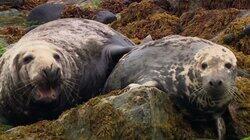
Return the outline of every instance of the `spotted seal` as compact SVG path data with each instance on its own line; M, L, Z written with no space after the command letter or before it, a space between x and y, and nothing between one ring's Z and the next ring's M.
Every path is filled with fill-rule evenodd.
M149 42L139 46L124 56L118 63L109 77L104 88L104 93L115 89L120 89L129 85L132 88L139 86L154 86L164 91L170 95L179 107L185 107L196 117L200 116L204 117L213 118L217 121L219 139L223 139L225 133L224 122L221 116L231 101L235 99L239 99L241 95L236 93L235 81L236 75L236 63L237 61L235 55L227 48L209 41L195 37L185 37L176 35L171 36L158 40Z
M36 28L25 35L0 58L0 113L2 116L2 121L6 121L10 123L16 124L32 122L44 118L52 118L58 115L61 111L78 103L86 101L100 92L109 74L121 56L129 51L134 44L128 39L108 26L98 22L90 20L69 18L70 19L61 19L47 23Z

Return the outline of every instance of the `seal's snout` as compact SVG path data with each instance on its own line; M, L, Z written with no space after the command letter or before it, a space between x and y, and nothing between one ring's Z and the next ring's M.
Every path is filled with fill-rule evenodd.
M59 78L61 76L60 69L59 67L55 67L51 68L46 68L42 70L42 72L44 76L45 77L49 79L54 78Z
M43 71L41 71L44 78L47 82L49 85L50 86L52 86L56 84L56 85L60 82L61 76L61 69L58 67L53 66L51 67L47 67L43 69L41 70Z
M209 81L209 86L214 88L219 87L221 87L223 85L223 81L220 79L213 79Z

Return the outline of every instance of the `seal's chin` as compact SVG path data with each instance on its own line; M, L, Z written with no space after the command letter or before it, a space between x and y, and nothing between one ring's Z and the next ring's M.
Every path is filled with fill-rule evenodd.
M215 88L210 88L207 90L209 95L210 95L213 100L220 100L224 98L226 94L226 92L225 88L221 88L213 89Z

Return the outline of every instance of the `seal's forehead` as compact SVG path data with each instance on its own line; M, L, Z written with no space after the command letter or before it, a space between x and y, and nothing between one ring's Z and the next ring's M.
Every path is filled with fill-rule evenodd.
M21 51L36 51L49 50L53 50L53 48L56 48L53 44L42 41L29 41L25 42L20 42L14 46L18 46L15 48Z
M235 56L232 51L231 51L225 47L218 45L215 44L214 46L209 46L205 48L200 50L195 57L195 60L197 60L201 62L208 62L214 60L219 60L217 61L221 60L225 62L229 62L233 64L234 65L236 65L237 60Z

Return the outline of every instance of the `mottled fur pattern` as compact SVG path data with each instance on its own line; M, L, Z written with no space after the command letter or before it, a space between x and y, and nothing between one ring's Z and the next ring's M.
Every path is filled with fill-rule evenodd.
M129 49L123 51L124 48L129 48L134 45L132 42L122 35L103 24L91 20L75 19L62 19L50 22L40 26L31 31L24 36L0 58L0 112L8 120L13 123L31 122L42 118L49 118L71 106L81 102L86 101L92 97L97 95L102 88L106 79L118 60L117 59L129 50ZM34 74L36 73L45 67L49 67L51 65L61 69L60 73L62 78L62 82L59 88L60 94L57 101L46 105L43 108L36 104L36 100L33 96L37 91L35 90L37 85L33 85L32 77L40 74ZM27 66L23 65L22 60L28 51L35 55L40 56L40 58ZM52 56L56 52L60 57L60 62L55 61ZM116 53L119 53L115 57L111 56ZM118 48L118 51L112 51Z
M156 82L158 87L162 90L171 95L179 97L185 101L192 102L197 110L210 110L211 108L220 108L229 103L233 96L231 92L235 89L236 65L236 59L233 53L228 49L220 45L210 42L210 41L194 37L186 37L173 35L141 45L134 49L122 58L121 59L108 79L104 90L105 92L126 87L130 84L138 84L143 85L150 81ZM218 100L214 106L213 102L218 99L211 99L209 94L205 93L208 81L217 77L225 82L225 88L228 90L226 95L220 95L221 101ZM202 67L203 62L209 67L203 71ZM230 69L225 68L225 64L230 63L231 67ZM204 100L213 100L212 103ZM199 92L202 96L196 96ZM210 99L206 98L201 94L206 94L205 96Z

